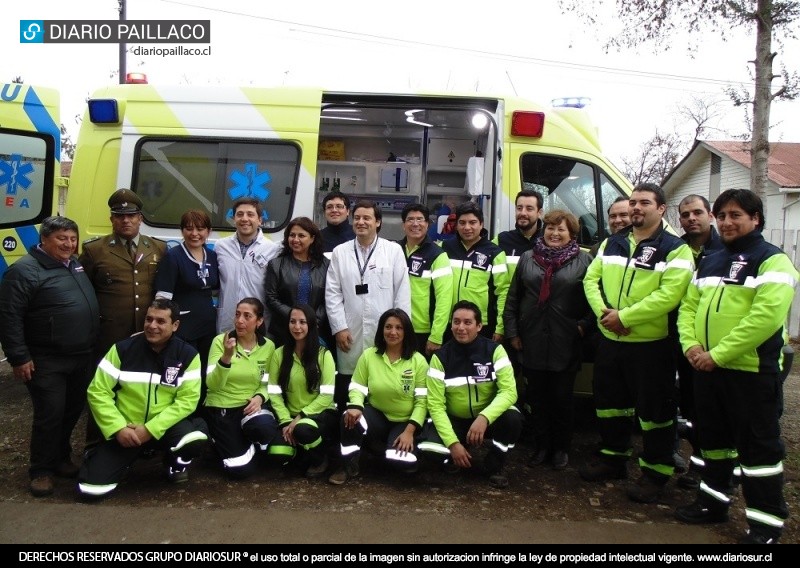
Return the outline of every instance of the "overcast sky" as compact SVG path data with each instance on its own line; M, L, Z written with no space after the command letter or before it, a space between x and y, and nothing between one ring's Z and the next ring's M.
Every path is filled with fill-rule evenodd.
M637 52L605 53L601 47L607 33L631 24L608 19L600 30L589 29L574 16L560 14L556 0L529 2L508 0L443 2L432 0L405 0L396 4L366 0L267 2L243 0L128 0L128 20L211 19L211 55L191 57L127 56L128 71L145 72L151 84L215 84L269 86L318 86L326 89L387 92L425 90L513 94L544 102L560 96L583 96L592 98L591 112L607 154L619 165L621 156L630 156L655 132L687 131L689 124L676 122L675 107L692 96L721 101L720 131L707 137L720 140L745 131L742 109L735 109L725 98L723 87L749 82L747 61L753 58L755 37L740 33L727 43L706 33L693 59L686 50L687 38L673 37L671 51L654 53L652 46L641 46ZM72 116L83 111L84 99L102 85L117 82L118 50L116 44L19 44L19 20L118 20L117 0L29 0L4 3L1 33L0 79L6 82L19 75L28 83L56 87L62 92L62 122L77 134ZM771 140L800 142L800 102L773 104ZM800 66L800 41L794 40L777 60L796 72Z

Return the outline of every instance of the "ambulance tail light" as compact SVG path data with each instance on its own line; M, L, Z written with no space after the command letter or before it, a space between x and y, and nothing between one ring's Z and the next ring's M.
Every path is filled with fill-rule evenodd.
M136 72L126 73L126 79L125 84L147 84L148 82L146 74Z
M512 113L511 130L511 136L521 136L525 137L542 138L545 120L545 113L540 112L520 111L515 111Z
M89 99L88 104L89 116L92 123L99 124L119 124L120 120L117 100L113 99Z

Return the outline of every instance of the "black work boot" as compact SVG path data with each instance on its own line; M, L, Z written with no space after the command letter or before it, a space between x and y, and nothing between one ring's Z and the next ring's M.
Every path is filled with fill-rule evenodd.
M710 503L709 499L705 499L698 497L693 503L676 508L674 515L677 520L689 524L706 524L727 522L729 518L728 510L729 506L722 503Z

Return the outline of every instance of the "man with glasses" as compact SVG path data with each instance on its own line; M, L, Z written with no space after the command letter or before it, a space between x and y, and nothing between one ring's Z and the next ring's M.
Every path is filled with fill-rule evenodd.
M452 292L452 272L449 259L444 251L428 238L430 211L426 206L418 203L413 203L405 206L401 214L405 238L399 242L406 256L411 293L411 318L416 337L418 351L427 357L440 348L443 342L443 336L448 325Z
M322 202L322 207L327 226L321 229L324 253L329 259L334 248L339 245L355 238L355 234L349 220L349 216L350 202L348 197L343 193L337 191L326 194Z

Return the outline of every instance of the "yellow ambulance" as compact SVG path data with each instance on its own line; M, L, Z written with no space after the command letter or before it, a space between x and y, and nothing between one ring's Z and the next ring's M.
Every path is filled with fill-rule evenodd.
M111 232L107 199L116 188L131 188L143 200L143 233L176 244L180 241L179 218L188 208L206 209L213 222L212 240L232 234L231 204L239 197L254 197L263 203L262 227L267 237L277 242L290 219L304 215L324 227L321 202L328 191L341 190L354 201L362 197L375 201L383 212L381 237L402 239L400 212L409 203L424 202L432 212L431 236L435 239L447 238L447 216L460 203L471 199L481 204L490 238L515 226L515 196L522 189L535 189L544 195L544 210L560 208L572 211L581 222L579 243L586 248L606 237L606 209L618 196L630 194L630 184L602 154L596 131L578 100L547 107L515 97L468 94L407 94L331 92L315 88L178 86L123 84L101 89L90 97L77 142L65 214L78 222L84 240ZM586 379L578 392L591 387Z
M39 242L38 224L46 217L56 213L59 201L58 184L65 183L60 177L60 151L59 95L56 90L16 83L0 84L0 196L2 200L0 207L0 279L11 264Z

